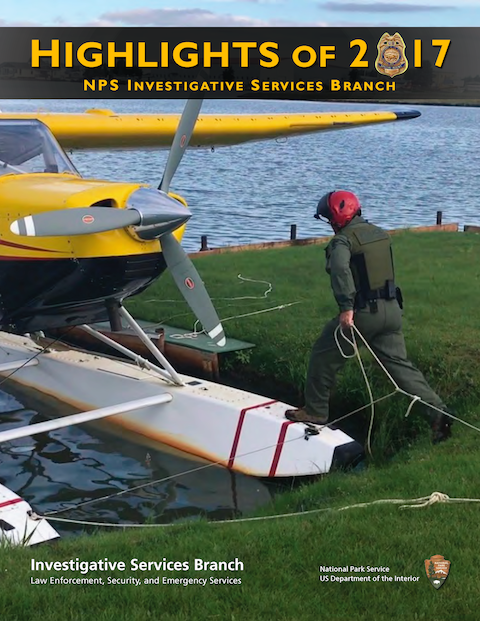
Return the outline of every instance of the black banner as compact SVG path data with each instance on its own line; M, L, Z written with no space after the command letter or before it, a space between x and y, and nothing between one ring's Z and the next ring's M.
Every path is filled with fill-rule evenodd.
M480 77L476 63L480 50L479 28L383 28L94 28L3 28L0 44L0 81L2 98L177 98L194 97L217 98L333 99L430 100L473 100L480 95Z

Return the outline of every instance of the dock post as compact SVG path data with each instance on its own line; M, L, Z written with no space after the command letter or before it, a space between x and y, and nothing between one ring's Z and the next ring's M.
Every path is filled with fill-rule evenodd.
M208 250L208 244L207 237L206 235L202 235L201 238L201 246L200 251L204 251Z
M437 211L436 216L436 224L438 225L442 225L442 211Z
M290 239L291 241L296 240L297 229L297 225L296 224L292 224L290 230Z

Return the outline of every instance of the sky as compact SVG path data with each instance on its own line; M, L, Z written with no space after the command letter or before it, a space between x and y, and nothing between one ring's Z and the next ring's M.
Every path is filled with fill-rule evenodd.
M46 26L294 26L384 26L398 27L421 26L480 26L480 0L100 0L69 3L64 0L22 0L17 3L3 3L0 24L4 26L37 25Z

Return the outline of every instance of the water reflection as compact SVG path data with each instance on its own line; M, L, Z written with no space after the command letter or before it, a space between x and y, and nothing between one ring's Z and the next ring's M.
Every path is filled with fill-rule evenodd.
M106 431L108 423L102 423L93 428L71 427L0 445L0 481L31 503L40 514L70 508L62 517L81 520L137 524L149 521L166 523L205 515L212 519L225 519L239 516L267 502L271 497L269 489L259 480L230 472L224 468L214 467L202 468L206 463L191 459L183 454L156 443L136 444L127 436L116 436ZM46 419L29 407L31 401L38 407L38 396L22 389L8 387L16 396L0 390L0 430L38 422ZM42 411L56 416L72 414L71 409L55 400L42 398L43 404ZM146 487L99 502L90 502L146 483ZM81 527L56 524L61 534L80 532ZM88 503L76 509L80 503Z

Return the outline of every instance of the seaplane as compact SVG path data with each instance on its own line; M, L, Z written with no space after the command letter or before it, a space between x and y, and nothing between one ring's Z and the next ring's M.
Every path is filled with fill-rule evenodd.
M78 413L26 426L0 430L0 443L102 419L115 426L232 470L258 477L299 477L326 474L333 468L359 460L364 448L339 428L292 423L283 416L290 404L179 373L124 307L124 300L145 290L167 269L209 338L221 351L228 339L199 273L181 245L186 223L192 215L185 200L169 188L187 147L210 147L411 119L420 115L416 111L262 115L199 115L202 99L188 100L182 115L118 115L108 110L90 110L81 114L29 113L0 113L0 378L74 406ZM82 178L65 151L71 149L159 148L172 144L159 186ZM29 504L8 488L0 484L0 540L31 545L59 536L46 519L35 519ZM76 326L116 350L123 358L88 352L50 340L46 346L38 336L49 330ZM90 326L108 320L113 331L127 325L153 355L149 361Z

